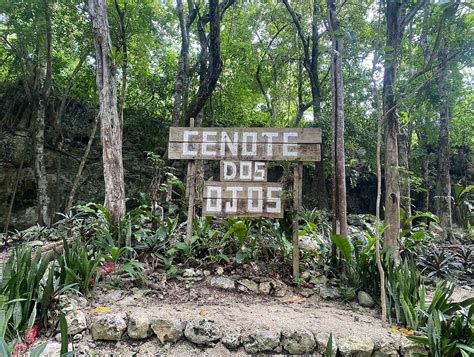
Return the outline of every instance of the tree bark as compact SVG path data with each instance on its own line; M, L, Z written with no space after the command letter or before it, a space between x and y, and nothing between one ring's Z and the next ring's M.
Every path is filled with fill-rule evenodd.
M400 204L407 216L411 216L411 187L410 183L409 162L408 160L410 144L409 139L410 141L408 128L404 127L405 128L401 128L400 133L398 137L398 152L399 164L401 169L400 176Z
M38 224L49 226L51 223L50 200L48 189L47 173L44 160L44 139L46 111L51 87L51 44L52 40L51 21L49 2L46 0L43 2L44 18L44 34L40 36L38 47L37 85L38 93L34 125L35 132L34 137L34 170L37 189Z
M198 24L198 33L200 40L202 50L201 51L199 64L200 80L200 84L196 94L187 108L185 117L187 123L192 118L197 118L200 111L201 111L217 84L218 79L222 70L222 61L220 55L220 24L221 16L219 4L219 0L209 0L209 21L210 29L208 39L204 31L205 25L205 17L201 18ZM206 60L206 54L205 47L208 47L209 61ZM207 42L207 46L202 45ZM229 1L232 3L235 1Z
M190 35L190 28L197 15L197 11L192 1L188 0L188 15L185 21L185 17L182 0L177 0L177 7L176 5L179 20L181 36L181 43L180 56L178 64L178 69L175 82L175 87L174 102L172 114L172 122L174 126L184 125L184 114L187 108L189 91L189 57Z
M440 224L443 229L443 234L445 239L450 239L452 235L452 208L451 204L452 200L451 191L450 168L450 154L449 127L451 118L450 101L449 95L450 91L449 84L449 69L447 64L448 50L447 40L446 39L441 54L441 73L439 81L440 113L440 119L438 168L436 196L436 210L440 220Z
M343 39L338 33L340 26L337 17L335 0L327 0L328 12L328 23L332 41L331 60L332 86L331 84L332 96L332 119L333 141L332 163L333 177L332 191L333 202L332 206L333 214L333 218L332 222L333 234L339 234L346 237L348 233L347 220L346 186L345 167L344 136L344 89L342 67Z
M127 30L125 22L125 18L127 10L127 4L126 0L123 1L123 10L119 5L117 0L115 0L114 3L119 19L120 40L120 44L122 55L122 64L121 69L122 73L120 95L118 103L118 108L119 118L122 126L123 124L123 113L126 99L127 81L128 59Z
M124 175L122 156L122 128L117 107L117 90L115 80L115 75L116 69L112 58L111 45L107 12L106 0L89 0L89 12L91 17L95 48L96 52L96 80L99 93L99 117L101 121L101 138L103 150L103 164L105 188L105 206L110 212L114 224L117 224L121 216L125 215L125 198Z
M384 222L386 227L384 234L384 248L393 249L392 257L397 265L400 260L399 250L400 210L400 195L398 161L398 136L399 128L398 115L396 109L396 99L395 94L396 76L398 61L398 53L401 41L401 12L402 4L400 0L386 2L386 10L387 31L384 69L383 90L384 135L385 143L385 218Z

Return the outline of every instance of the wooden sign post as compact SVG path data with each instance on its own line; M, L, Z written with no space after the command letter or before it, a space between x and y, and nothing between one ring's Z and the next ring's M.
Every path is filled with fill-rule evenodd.
M194 128L194 121L192 120L189 128L171 127L169 134L168 159L188 159L187 195L188 201L187 238L192 237L196 187L195 178L195 160L220 160L220 181L209 181L204 184L202 215L207 216L223 217L231 216L284 218L284 206L282 202L283 187L278 182L267 182L267 169L265 161L295 161L299 164L294 168L292 225L293 233L293 278L299 278L299 246L298 235L299 225L298 214L302 201L302 178L304 161L321 161L321 132L319 128Z

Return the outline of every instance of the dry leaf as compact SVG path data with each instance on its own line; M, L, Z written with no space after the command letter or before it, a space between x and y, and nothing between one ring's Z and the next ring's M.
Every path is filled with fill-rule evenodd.
M107 313L111 312L111 309L109 307L103 306L97 306L95 309L95 311L103 313Z

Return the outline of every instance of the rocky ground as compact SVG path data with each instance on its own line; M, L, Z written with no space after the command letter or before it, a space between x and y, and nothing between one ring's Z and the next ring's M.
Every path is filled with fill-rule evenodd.
M376 310L362 305L370 306L373 302L368 296L359 296L359 302L345 303L337 300L335 290L322 284L308 292L304 289L293 289L274 279L252 279L221 275L205 276L194 276L188 271L188 276L172 282L163 282L162 286L152 290L139 289L119 290L96 289L94 297L88 300L78 297L63 298L59 307L66 315L73 346L80 356L221 356L257 354L306 354L319 355L325 350L329 335L333 333L335 349L343 356L387 356L410 355L420 351L420 347L410 342L399 330L388 327L382 327ZM49 341L45 355L56 356L59 350L59 333L51 332L49 336L43 336L36 344Z

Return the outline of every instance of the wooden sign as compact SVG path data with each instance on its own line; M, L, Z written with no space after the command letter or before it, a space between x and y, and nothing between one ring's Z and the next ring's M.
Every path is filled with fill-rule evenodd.
M188 212L186 236L189 240L193 233L193 225L196 184L196 167L195 160L220 160L220 182L210 181L204 183L202 215L218 217L230 216L265 217L284 218L284 210L282 200L283 188L281 184L267 182L267 169L265 161L298 161L298 165L293 168L293 205L292 209L293 277L299 278L299 244L298 235L299 227L298 210L301 206L303 161L321 161L321 132L319 128L286 128L282 129L266 128L194 128L194 119L190 118L190 128L171 127L169 134L168 159L189 159L187 181Z
M204 186L202 212L204 216L236 216L259 217L261 216L279 218L283 218L283 210L281 196L283 189L279 183L257 182L206 182Z
M168 159L235 160L286 161L319 161L321 157L321 133L319 128L297 128L289 129L253 128L185 128L171 127L169 136Z
M267 168L265 162L255 161L220 161L220 181L267 181Z

